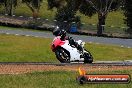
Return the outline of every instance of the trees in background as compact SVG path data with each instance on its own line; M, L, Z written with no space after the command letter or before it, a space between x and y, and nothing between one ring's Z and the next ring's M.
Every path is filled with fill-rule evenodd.
M82 0L48 0L48 5L50 9L55 8L53 7L57 8L57 12L55 16L55 20L57 20L56 23L61 29L65 29L65 30L69 31L69 30L73 21L74 22L78 25L80 24L80 20L79 16L76 16L76 13L80 5L80 1Z
M132 0L124 0L125 4L124 5L124 14L126 18L125 17L125 22L129 28L126 30L127 33L132 34Z
M48 8L51 9L55 8L59 9L64 7L66 4L66 0L47 0L48 4Z
M22 3L27 3L25 4L29 7L33 14L32 13L33 18L37 18L39 14L40 7L43 0L22 0Z
M88 16L91 16L96 13L98 14L98 18L97 31L97 35L100 36L102 35L104 29L105 23L105 21L109 12L112 11L114 11L118 9L120 5L121 0L83 0L83 2L80 8L80 12Z
M5 6L4 7L4 13L9 15L12 16L14 12L15 9L20 2L20 0L0 0L1 5Z
M41 4L43 0L0 0L1 5L5 6L4 7L4 13L9 15L12 16L16 7L18 6L18 4L22 2L22 3L26 3L26 4L30 9L32 11L33 15L34 18L38 17L39 12Z
M78 25L80 25L81 21L80 22L80 17L76 15L77 11L79 11L83 14L90 17L97 13L98 14L98 18L97 31L98 36L102 35L104 29L105 23L105 21L109 12L114 11L118 9L122 3L122 2L125 3L124 6L124 14L126 18L125 17L125 22L129 28L126 31L131 34L132 34L132 4L131 6L132 2L131 0L46 0L48 1L48 5L49 9L51 9L56 8L57 10L55 17L56 23L58 25L62 28L65 29L69 29L72 23L73 22L74 22ZM33 14L33 17L36 18L39 16L39 12L41 5L41 4L43 0L0 0L0 6L3 5L4 7L4 13L6 14L13 15L15 9L18 5L20 2L24 3L29 7Z
M67 24L65 23L63 23L67 25L70 24L68 25L72 24L69 22L75 21L76 23L80 22L80 20L78 16L76 16L76 12L79 11L83 14L87 15L88 16L92 16L92 15L97 13L98 14L98 18L97 31L98 36L101 36L103 32L105 24L105 21L109 12L115 10L119 7L121 0L48 0L48 3L50 4L48 4L50 8L56 7L58 9L55 18L60 26L60 23L62 27L63 26L62 24L64 20L65 22L66 20ZM62 5L62 1L66 3L65 6L63 3Z

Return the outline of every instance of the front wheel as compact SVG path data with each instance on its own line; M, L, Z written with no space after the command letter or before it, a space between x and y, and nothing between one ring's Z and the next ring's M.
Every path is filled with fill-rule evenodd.
M55 52L56 58L62 63L70 63L70 55L68 51L62 48L58 48Z
M84 55L84 63L92 63L93 61L93 57L91 53L85 49L86 53L85 51L83 57Z

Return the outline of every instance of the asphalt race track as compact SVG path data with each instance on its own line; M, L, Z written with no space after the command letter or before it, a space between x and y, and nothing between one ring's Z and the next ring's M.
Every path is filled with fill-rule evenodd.
M84 63L86 64L79 62L75 62L71 63L73 62L69 63L61 63L47 62L0 62L0 65L49 65L62 66L75 65L80 65L78 64L82 65L85 64L83 65L97 66L132 66L132 61L130 60L128 61L96 61L90 64L88 63Z
M78 40L80 40L78 39L85 41L85 42L89 42L93 43L91 42L95 43L99 44L99 43L103 44L107 44L118 45L122 47L132 48L132 39L127 39L113 38L108 38L100 37L90 36L78 35L80 36L76 35L69 35L71 36L75 39ZM38 32L36 31L22 30L17 29L19 30L13 30L7 29L9 30L5 29L7 30L3 29L0 29L0 33L3 34L12 34L17 35L32 36L36 37L49 38L54 38L54 37L51 32Z

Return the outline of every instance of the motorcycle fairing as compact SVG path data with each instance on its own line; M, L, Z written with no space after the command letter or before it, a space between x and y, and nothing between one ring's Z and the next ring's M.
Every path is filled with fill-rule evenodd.
M60 46L67 50L70 54L70 62L75 61L84 61L84 58L80 58L80 54L81 55L77 49L78 48L72 47L69 45L69 41L67 40L64 42L66 43Z
M62 41L59 36L57 37L55 37L52 43L52 44L51 48L53 52L54 52L57 47L60 46L64 45L65 43L65 41Z

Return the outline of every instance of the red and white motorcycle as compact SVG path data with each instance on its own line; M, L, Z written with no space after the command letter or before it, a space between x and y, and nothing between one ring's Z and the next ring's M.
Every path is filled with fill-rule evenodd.
M60 36L56 36L53 41L51 45L51 48L54 53L55 51L56 58L62 63L66 63L79 62L88 63L92 63L93 62L93 58L90 52L85 49L84 48L85 42L82 42L82 40L79 40L75 42L82 47L82 50L81 51L79 50L74 46L70 45L69 40L62 41Z

